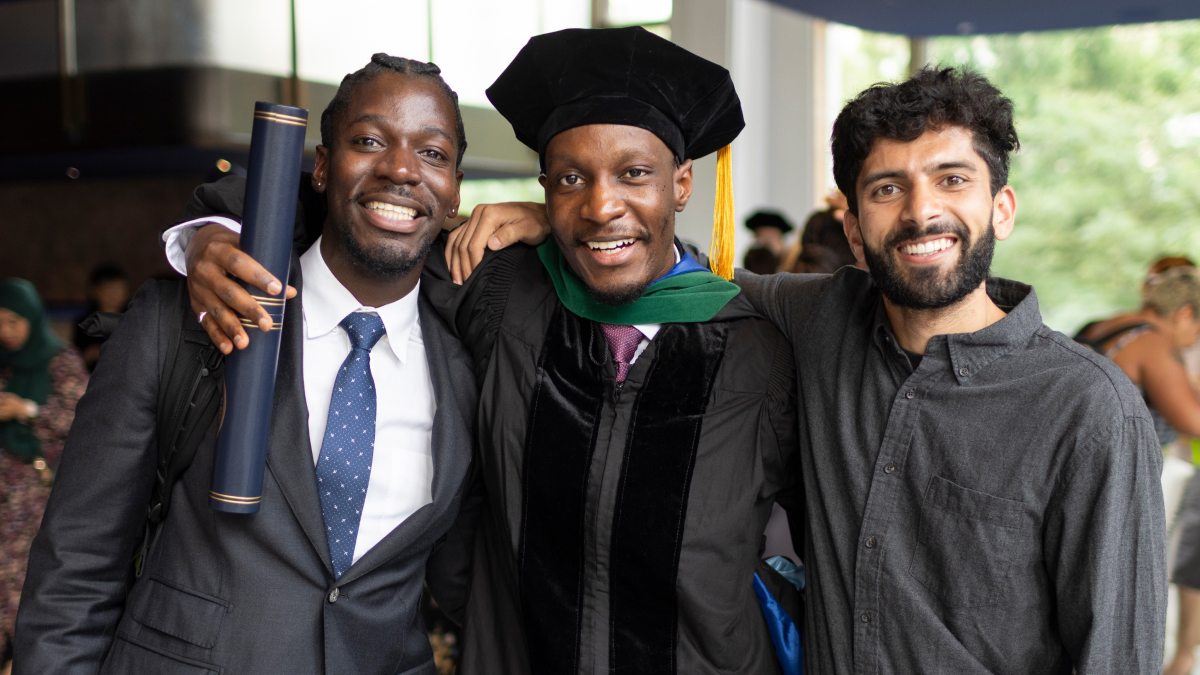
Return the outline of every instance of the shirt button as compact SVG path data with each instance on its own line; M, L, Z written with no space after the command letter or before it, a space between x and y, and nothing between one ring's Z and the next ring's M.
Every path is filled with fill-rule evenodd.
M887 464L884 469L885 473L890 474L894 473L896 469L896 468L894 464Z
M867 613L863 613L861 616L861 621L864 623L869 623L870 621L870 615Z
M915 389L910 389L910 390L906 392L905 397L908 399L912 399L915 397L916 393Z
M959 370L959 375L962 376L966 376L969 372L967 368L964 367Z
M870 537L866 540L865 544L867 548L874 548L876 544L876 540L874 537Z
M328 600L330 603L334 603L338 600L340 593L339 589L335 587L328 595Z

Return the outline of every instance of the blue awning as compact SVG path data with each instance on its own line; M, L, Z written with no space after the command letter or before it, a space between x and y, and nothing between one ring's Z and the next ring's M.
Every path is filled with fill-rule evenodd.
M1110 25L1193 19L1200 18L1200 0L993 0L989 2L974 0L854 0L835 2L828 0L769 0L774 3L817 17L874 31L916 36L977 34L1059 30Z

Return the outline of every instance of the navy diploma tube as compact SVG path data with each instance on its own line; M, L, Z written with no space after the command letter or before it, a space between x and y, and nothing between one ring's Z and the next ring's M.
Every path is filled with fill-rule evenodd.
M265 296L262 291L247 284L242 284L272 317L271 331L263 334L256 324L245 319L241 321L250 338L249 347L231 354L226 360L224 416L219 434L209 502L212 508L221 512L248 514L259 511L272 413L276 372L283 325L286 287L292 251L292 243L308 110L260 101L255 106L240 247L286 286L278 296Z

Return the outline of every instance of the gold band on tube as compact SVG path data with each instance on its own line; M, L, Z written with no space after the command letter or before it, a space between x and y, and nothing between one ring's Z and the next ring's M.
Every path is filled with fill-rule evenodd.
M256 111L254 115L255 119L260 119L290 125L306 127L308 121L302 118L264 111Z
M249 505L261 503L263 496L253 497L245 497L226 495L210 491L210 497L218 501L234 504Z

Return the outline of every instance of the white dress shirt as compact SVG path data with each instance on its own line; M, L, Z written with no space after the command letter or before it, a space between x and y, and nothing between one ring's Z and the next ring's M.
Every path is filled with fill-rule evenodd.
M303 323L303 383L308 412L308 427L314 465L319 457L337 372L352 349L349 337L339 324L350 312L360 311L379 315L387 332L371 350L371 371L377 395L375 444L370 477L353 558L355 562L418 509L432 501L431 484L433 473L431 434L436 405L418 314L419 283L407 296L380 308L363 307L333 274L322 258L319 239L300 259L303 283L302 305ZM218 222L240 232L239 222L211 217L174 227L164 234L169 262L184 274L183 250L194 231L205 222Z
M642 324L632 326L644 335L644 339L639 344L630 360L630 365L636 362L655 337L661 328L661 324ZM681 260L681 255L678 247L673 245L675 264L678 264Z

